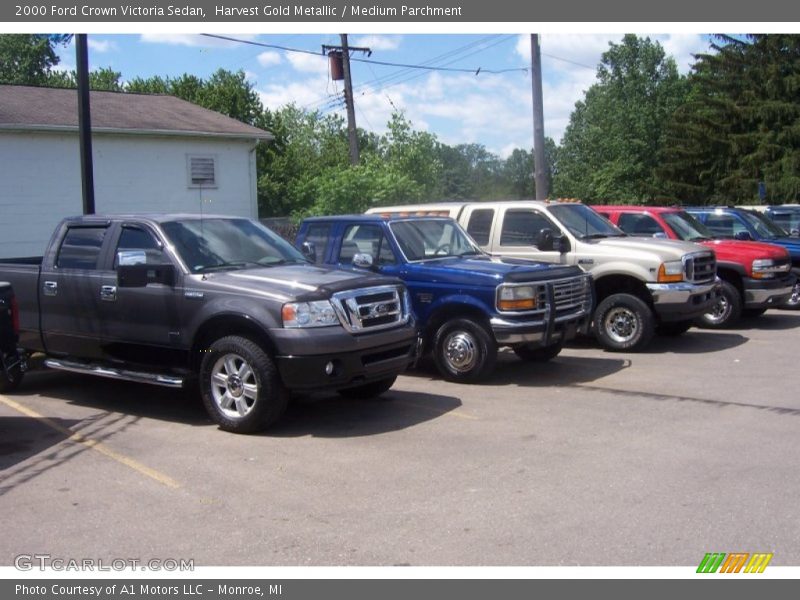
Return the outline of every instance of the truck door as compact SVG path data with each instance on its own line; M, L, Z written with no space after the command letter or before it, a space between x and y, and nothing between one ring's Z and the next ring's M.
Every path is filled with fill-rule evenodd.
M99 358L101 354L99 339L101 335L98 313L101 287L107 274L102 271L105 255L106 239L110 229L110 223L98 223L74 224L68 226L52 262L43 261L39 290L42 334L48 351L55 354L62 354L79 358Z
M181 322L178 302L183 295L177 288L164 283L149 282L145 287L122 287L118 285L117 271L120 265L144 264L149 265L173 265L162 243L153 231L144 225L123 223L114 234L113 251L108 258L110 270L106 272L100 299L99 317L103 335L106 340L104 347L106 358L125 360L145 365L174 364L183 342L181 338ZM176 269L176 279L180 278L180 270Z
M506 209L502 217L499 239L495 236L491 254L521 258L525 258L553 263L566 263L567 256L554 248L552 238L563 234L562 230L544 214L535 209L522 208ZM550 242L541 234L545 231L550 231Z

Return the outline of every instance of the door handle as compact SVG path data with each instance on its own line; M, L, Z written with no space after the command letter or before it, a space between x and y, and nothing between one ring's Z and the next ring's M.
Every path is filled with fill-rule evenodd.
M44 295L49 296L57 296L58 283L54 281L44 281L43 291Z
M106 301L116 301L117 297L117 287L112 285L103 285L100 290L100 294L101 300Z

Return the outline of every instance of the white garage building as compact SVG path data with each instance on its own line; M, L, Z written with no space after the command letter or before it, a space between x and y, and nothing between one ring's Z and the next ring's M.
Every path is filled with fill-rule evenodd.
M273 137L267 132L172 96L92 91L90 96L96 213L178 212L227 214L257 218L255 146ZM82 203L76 90L0 85L0 258L41 255L56 224L65 217L83 213Z

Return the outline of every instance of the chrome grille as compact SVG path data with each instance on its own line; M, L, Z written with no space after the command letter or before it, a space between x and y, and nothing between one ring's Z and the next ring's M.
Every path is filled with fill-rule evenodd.
M555 308L557 314L561 313L572 312L577 309L582 308L588 309L591 305L592 299L590 277L589 274L565 280L560 280L553 283L553 293Z
M335 293L332 297L332 303L342 325L350 332L372 331L394 327L407 322L410 318L408 297L404 287L397 286L379 286Z
M683 258L685 277L687 281L698 283L711 282L715 280L716 274L716 262L715 255L710 252L702 252L687 255Z

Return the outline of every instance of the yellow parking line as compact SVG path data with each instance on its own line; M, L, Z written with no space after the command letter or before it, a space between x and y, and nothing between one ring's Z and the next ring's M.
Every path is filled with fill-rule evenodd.
M479 420L478 417L454 410L442 410L428 406L405 401L395 401L395 403L429 411L444 416L450 416L470 420Z
M38 420L52 429L67 436L68 441L74 442L96 451L130 468L139 473L173 489L180 489L180 484L170 477L131 458L112 450L102 442L85 436L59 424L51 419L40 414L35 411L0 394L0 402L13 409L25 415Z

